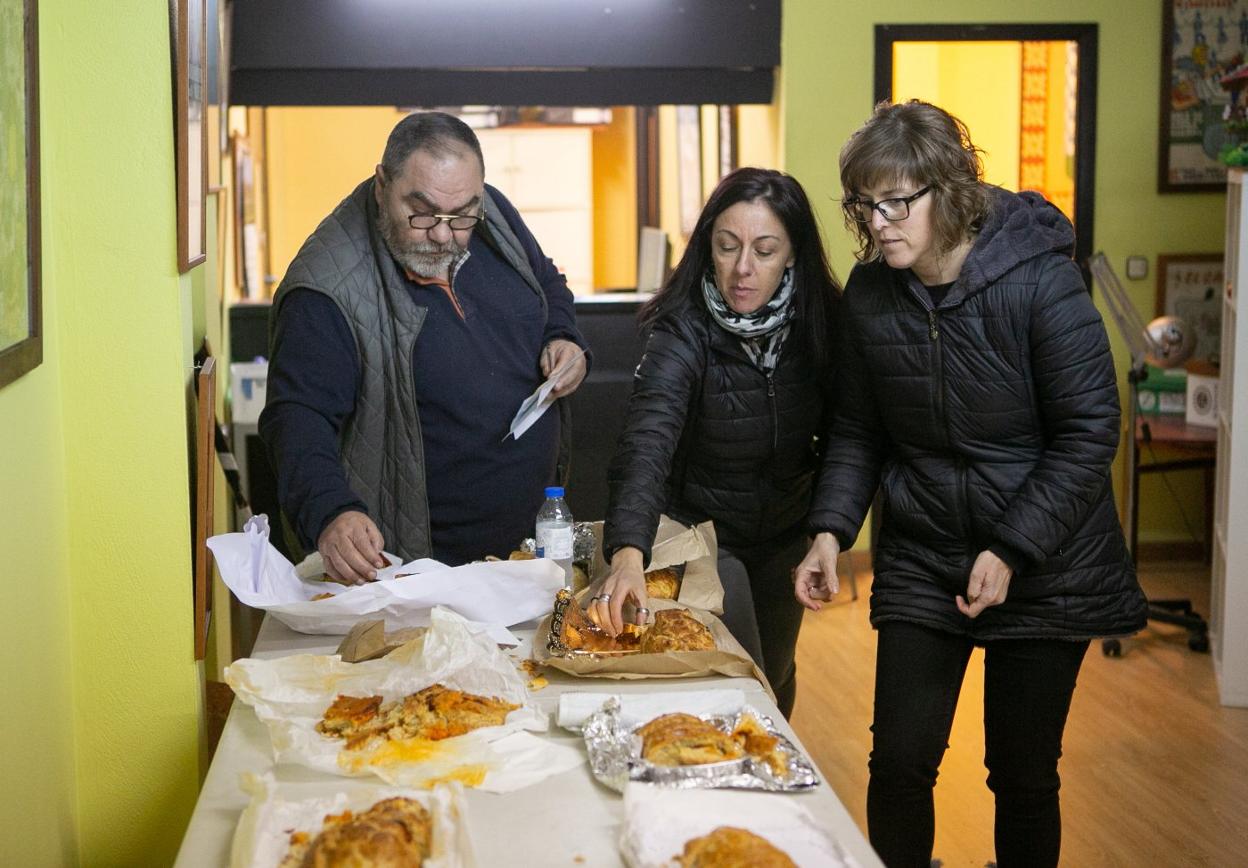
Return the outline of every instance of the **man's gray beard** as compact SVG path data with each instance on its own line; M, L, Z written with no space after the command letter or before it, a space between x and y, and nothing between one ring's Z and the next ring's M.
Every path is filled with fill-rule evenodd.
M416 276L431 279L438 279L448 276L449 268L464 250L452 239L446 246L427 241L412 241L404 237L403 233L406 227L399 227L383 213L377 217L377 228L391 254L403 267Z

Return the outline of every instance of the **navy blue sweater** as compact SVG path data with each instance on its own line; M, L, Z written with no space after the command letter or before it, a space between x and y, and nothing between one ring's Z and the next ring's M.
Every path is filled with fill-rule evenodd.
M411 358L422 432L434 558L456 565L491 554L505 557L523 538L532 535L535 515L543 500L543 488L553 481L559 441L559 414L550 410L518 441L505 436L518 406L541 383L540 350L551 340L564 338L585 346L576 326L572 296L562 275L542 251L512 205L496 189L490 192L524 248L548 302L545 318L539 298L525 282L475 231L468 246L470 255L454 276L452 288L465 315L462 319L442 287L407 282L415 302L429 309ZM350 328L334 301L315 290L297 289L283 303L274 330L266 404L259 427L277 469L279 501L306 548L313 549L325 525L344 510L369 511L349 487L339 458L339 435L354 406L361 370Z

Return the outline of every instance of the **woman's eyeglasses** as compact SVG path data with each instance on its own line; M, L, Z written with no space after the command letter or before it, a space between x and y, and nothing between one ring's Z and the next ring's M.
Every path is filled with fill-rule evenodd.
M910 213L910 205L931 190L931 185L924 187L915 193L907 197L888 198L878 202L857 198L844 201L843 208L853 219L860 223L871 223L873 211L878 211L887 221L894 222L906 219Z

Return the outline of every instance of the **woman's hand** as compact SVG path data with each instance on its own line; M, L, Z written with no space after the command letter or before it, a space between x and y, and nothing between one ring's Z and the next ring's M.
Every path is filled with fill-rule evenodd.
M626 546L617 550L612 558L610 571L599 585L590 600L587 612L591 619L612 637L619 635L624 629L623 606L630 598L636 607L638 616L650 614L646 608L647 596L645 586L643 556L641 551L634 547Z
M979 554L971 570L965 600L960 594L956 599L957 608L969 618L974 618L988 607L998 605L1006 600L1010 580L1012 576L1012 569L995 554L986 550Z
M829 600L839 591L839 581L836 571L837 559L840 552L839 543L833 533L823 532L816 535L806 556L794 571L795 593L796 599L805 607L813 611L819 611L822 607L822 602Z

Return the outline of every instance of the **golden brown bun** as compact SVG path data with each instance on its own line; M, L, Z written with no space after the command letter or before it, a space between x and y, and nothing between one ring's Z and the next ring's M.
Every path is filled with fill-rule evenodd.
M762 837L740 828L723 826L706 835L686 842L683 852L678 858L681 868L798 868L789 856Z
M658 653L674 651L716 650L716 645L709 628L696 619L685 609L663 609L655 612L653 625L641 636L640 650L644 653Z
M675 600L679 594L680 580L677 570L671 567L645 572L646 593L648 597L658 599Z
M742 747L733 737L711 724L695 716L683 713L672 713L658 717L639 728L636 732L642 739L642 757L655 765L672 766L699 765L737 759L743 756Z
M431 818L421 803L405 798L390 798L377 803L357 816L350 811L325 817L323 831L312 840L304 833L292 834L290 851L279 868L403 868L407 866L418 866L429 856L431 848Z
M516 561L517 560L525 560L536 559L536 555L533 553L519 550L515 550L510 553L508 560Z

